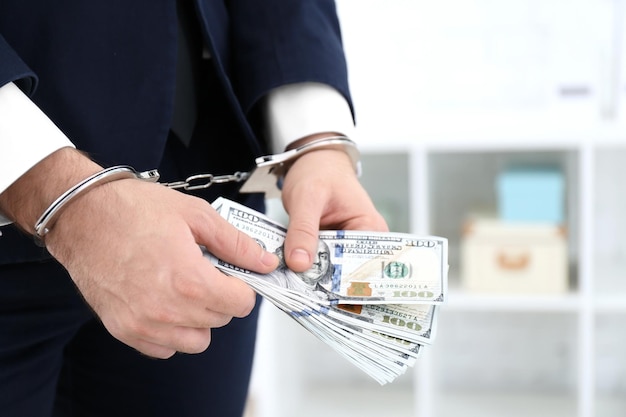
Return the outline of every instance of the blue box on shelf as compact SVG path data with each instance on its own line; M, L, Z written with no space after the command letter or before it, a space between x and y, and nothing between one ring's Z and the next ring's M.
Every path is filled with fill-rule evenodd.
M560 224L564 222L565 215L564 211L565 189L563 172L557 167L547 166L518 166L508 168L501 172L497 179L497 185L498 213L500 220L514 222L534 222Z

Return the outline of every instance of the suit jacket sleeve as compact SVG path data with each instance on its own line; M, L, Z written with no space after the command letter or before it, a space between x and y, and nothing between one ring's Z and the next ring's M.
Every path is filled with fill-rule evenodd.
M19 57L0 34L0 86L4 85L10 82L15 82L25 93L29 95L33 93L36 87L37 82L37 78L35 74Z
M348 85L347 68L344 53L339 22L334 1L330 0L238 0L230 3L232 46L232 73L243 110L247 113L266 95L273 89L286 85L305 82L315 82L329 85L341 93L348 102L352 111L352 104Z

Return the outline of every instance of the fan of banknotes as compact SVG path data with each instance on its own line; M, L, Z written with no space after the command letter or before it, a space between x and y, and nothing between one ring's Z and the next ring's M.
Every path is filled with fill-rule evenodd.
M445 301L447 290L447 239L435 236L417 236L409 234L335 230L320 232L317 257L311 269L303 273L296 273L288 269L284 262L271 274L258 274L225 262L205 251L205 255L219 270L243 280L261 295L382 385L391 382L415 364L423 346L432 344L435 336L438 306ZM285 226L256 211L227 199L219 198L213 202L213 207L233 225L253 238L267 250L275 253L283 260L282 246L287 230Z

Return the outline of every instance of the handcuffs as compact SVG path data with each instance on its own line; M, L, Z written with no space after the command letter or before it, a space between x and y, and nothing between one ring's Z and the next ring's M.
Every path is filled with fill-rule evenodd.
M281 196L282 181L289 168L301 156L312 151L326 149L343 150L350 157L357 176L361 175L360 153L355 142L343 136L335 136L312 141L295 148L279 154L262 156L255 159L256 168L249 172L239 172L229 175L198 174L181 181L161 184L169 188L189 190L203 189L217 183L236 182L245 181L240 190L241 193L264 193L266 198L277 198ZM92 175L68 190L56 199L43 213L34 225L34 237L37 244L41 246L45 246L43 241L46 234L50 231L63 208L75 198L98 185L117 180L132 178L150 182L158 182L160 175L156 169L140 172L127 165L121 165L104 169ZM196 184L199 180L203 183Z
M342 150L347 153L351 160L356 173L359 177L361 173L360 153L355 143L346 137L339 136L316 140L279 154L270 155L258 157L255 161L256 167L251 173L249 177L240 189L240 193L256 193L261 192L265 193L266 198L277 198L281 196L282 179L294 161L301 156L309 152L322 149L333 149Z

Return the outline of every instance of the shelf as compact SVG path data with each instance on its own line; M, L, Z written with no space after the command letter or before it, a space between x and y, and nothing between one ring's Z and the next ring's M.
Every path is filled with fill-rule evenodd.
M626 313L626 295L622 294L614 294L612 295L609 294L605 295L599 295L595 297L593 303L594 307L594 311L598 313L618 313L622 314Z
M474 294L461 291L450 291L448 300L441 308L442 311L476 311L480 312L497 311L528 312L576 312L580 307L581 299L578 294L572 293L557 295L530 295L522 294L518 295L506 294Z

